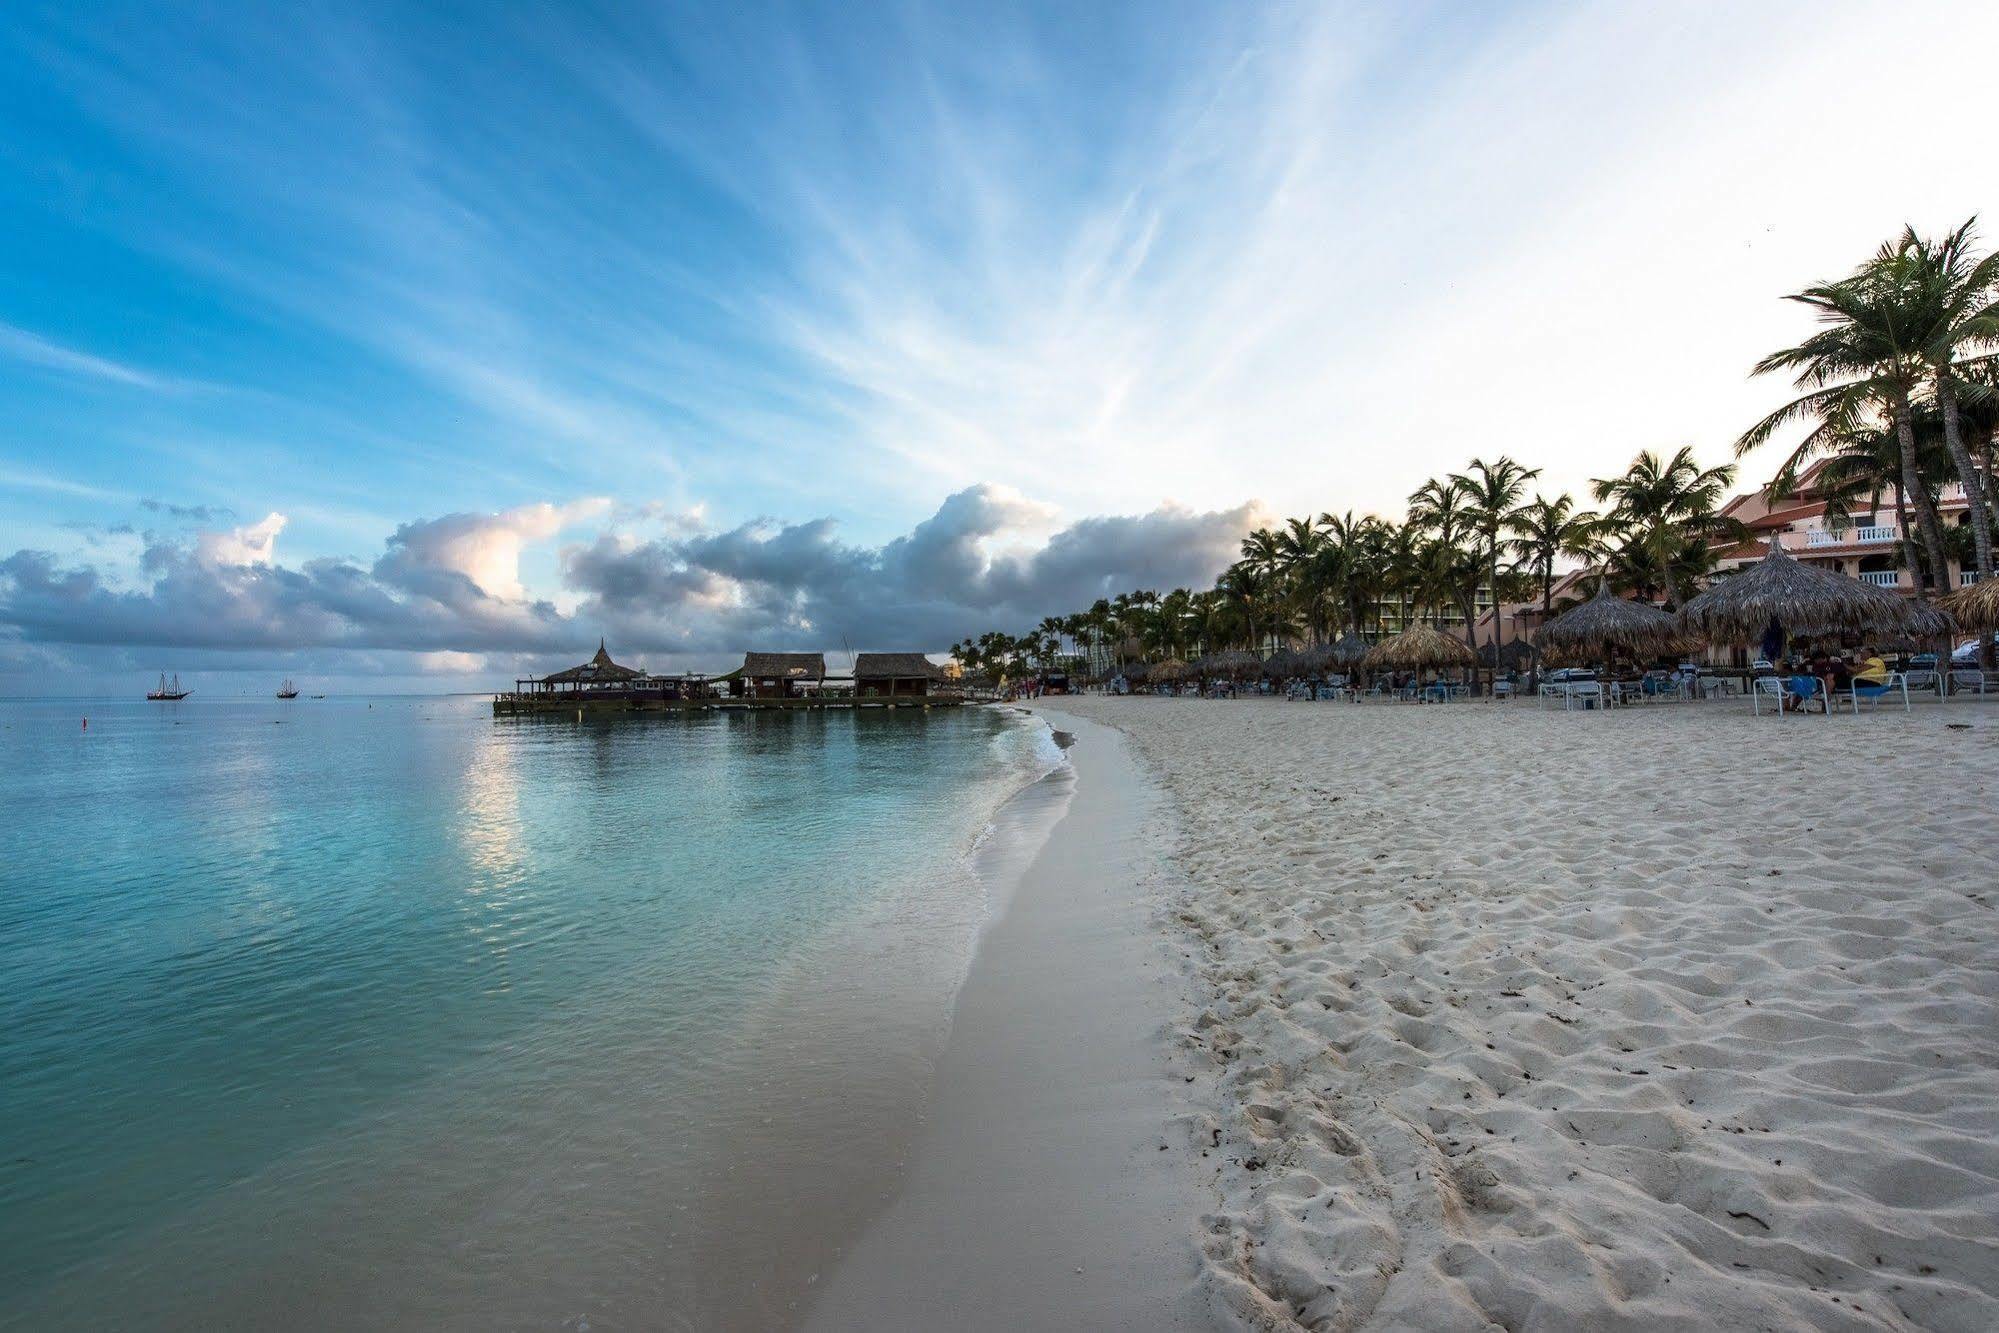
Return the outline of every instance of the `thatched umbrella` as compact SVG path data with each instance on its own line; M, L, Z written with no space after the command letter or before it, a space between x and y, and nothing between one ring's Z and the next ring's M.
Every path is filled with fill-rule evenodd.
M1939 603L1959 627L1965 630L1982 633L1999 630L1999 577L1993 577L1959 588L1939 599Z
M1145 682L1156 668L1149 666L1142 662L1127 663L1122 671L1122 675L1130 683L1141 684Z
M1254 674L1262 668L1262 658L1255 653L1241 650L1230 650L1208 654L1196 661L1195 666L1201 672L1238 677Z
M1187 664L1179 659L1170 657L1150 666L1148 680L1157 683L1172 683L1183 679L1187 673Z
M1552 618L1538 630L1534 644L1554 662L1602 663L1620 655L1641 659L1680 651L1689 646L1690 636L1673 615L1646 604L1618 597L1609 590L1607 582L1600 582L1596 594L1589 600Z
M1889 651L1910 652L1921 651L1924 645L1954 634L1958 628L1956 620L1941 607L1948 599L1948 595L1937 604L1912 607L1910 622L1906 632L1882 637L1875 646Z
M1303 663L1304 653L1287 647L1278 650L1262 663L1261 667L1263 674L1272 679L1281 680L1301 674L1307 669Z
M1372 647L1367 640L1357 633L1349 631L1327 649L1329 660L1341 666L1352 667L1360 665Z
M1914 605L1897 594L1817 565L1802 564L1788 555L1773 537L1768 553L1756 564L1718 581L1680 608L1680 627L1716 643L1749 644L1783 636L1811 638L1844 633L1883 635L1914 632Z
M1426 668L1471 667L1476 665L1476 657L1472 649L1462 641L1425 624L1421 623L1372 647L1363 657L1361 664L1371 669L1420 670Z

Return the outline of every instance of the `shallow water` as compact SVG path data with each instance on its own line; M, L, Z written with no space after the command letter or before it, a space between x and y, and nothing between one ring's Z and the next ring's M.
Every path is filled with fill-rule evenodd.
M491 718L483 698L0 703L0 1321L347 1327L392 1322L461 1327L767 1327L782 1323L893 1183L986 903L970 852L1003 800L1060 758L1040 724L993 710L708 716L578 724Z

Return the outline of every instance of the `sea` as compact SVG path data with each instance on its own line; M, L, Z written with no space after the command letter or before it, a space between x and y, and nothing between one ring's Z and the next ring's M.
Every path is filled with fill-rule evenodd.
M1060 816L1061 751L1040 721L997 707L601 719L493 718L487 697L202 698L182 700L0 700L0 1328L779 1329L794 1321L846 1248L893 1194L979 933L1001 891L994 876Z

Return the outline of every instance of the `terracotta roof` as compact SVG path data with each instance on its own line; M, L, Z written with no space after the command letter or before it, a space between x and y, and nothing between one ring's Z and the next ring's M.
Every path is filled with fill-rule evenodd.
M824 656L819 653L777 653L747 652L742 669L742 676L756 678L775 678L822 681L826 674Z
M1748 522L1749 528L1765 530L1784 527L1797 520L1822 515L1828 507L1824 501L1771 512Z
M854 679L941 679L940 669L921 653L898 652L894 653L861 653L856 656L853 672Z

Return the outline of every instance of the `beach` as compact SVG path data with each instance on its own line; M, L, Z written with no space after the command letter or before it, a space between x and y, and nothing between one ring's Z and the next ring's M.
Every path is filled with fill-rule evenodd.
M1152 1116L1182 1192L1201 1318L1230 1328L1994 1328L1999 1322L1999 931L1994 912L1999 716L1977 704L1854 717L1753 719L1733 704L1576 714L1474 702L1435 707L1082 697L1037 705L1057 728L1115 727L1168 801L1156 828L1169 875L1156 895L1131 899L1119 928L1171 942L1190 970L1181 989L1106 991L1111 1003L1155 1002L1170 1029ZM1023 1327L1063 1327L1045 1289L1019 1290ZM923 1261L948 1268L954 1248L939 1242ZM924 1189L920 1157L900 1208ZM948 1051L938 1104L952 1107ZM1033 1041L1059 1046L1066 1032L1034 1030Z

